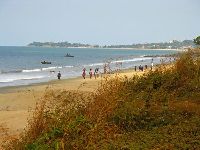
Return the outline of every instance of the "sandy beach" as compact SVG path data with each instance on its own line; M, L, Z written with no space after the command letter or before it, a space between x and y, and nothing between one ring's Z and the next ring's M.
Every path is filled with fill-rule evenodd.
M0 125L2 125L7 128L9 128L9 134L14 135L16 135L23 131L27 124L27 120L31 115L30 110L33 110L36 104L36 102L40 101L40 100L45 92L45 88L50 88L56 90L72 90L91 91L95 90L98 86L98 84L105 78L103 77L109 76L113 77L117 74L114 74L110 75L103 75L103 76L96 79L93 77L94 78L90 80L88 76L85 80L81 77L71 79L67 79L55 80L49 82L36 84L32 85L13 87L0 88ZM118 75L121 76L125 76L130 77L136 74L140 75L141 74L145 72L134 72L136 71L128 69L130 70L125 70L120 72Z

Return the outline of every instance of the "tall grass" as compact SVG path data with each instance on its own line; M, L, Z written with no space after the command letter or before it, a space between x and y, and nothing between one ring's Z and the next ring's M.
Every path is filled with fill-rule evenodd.
M117 76L114 78L107 78L101 83L96 91L89 93L78 91L56 91L48 89L42 101L37 105L33 117L29 121L29 125L19 139L8 141L4 146L5 149L79 149L198 149L200 146L200 98L200 49L190 50L186 53L182 54L174 64L170 66L160 66L155 71L151 71L141 76L135 76L128 78Z

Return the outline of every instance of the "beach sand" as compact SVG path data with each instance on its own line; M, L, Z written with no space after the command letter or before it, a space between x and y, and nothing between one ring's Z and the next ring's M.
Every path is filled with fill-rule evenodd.
M89 79L89 77L88 76L85 80L81 77L70 79L64 79L51 81L49 82L32 85L13 87L1 88L0 91L0 125L5 126L3 127L9 128L9 134L13 136L17 135L21 132L23 131L27 124L27 120L31 115L31 111L29 111L34 109L36 105L36 102L40 101L40 100L44 94L47 87L56 90L74 90L89 91L93 91L97 88L99 83L103 80L105 76L109 76L113 77L117 74L114 74L110 75L103 75L103 77L99 77L98 79ZM117 75L121 76L125 76L130 77L134 75L140 75L144 73L145 72L138 72L140 71L135 72L135 71L130 69L128 70L122 71Z

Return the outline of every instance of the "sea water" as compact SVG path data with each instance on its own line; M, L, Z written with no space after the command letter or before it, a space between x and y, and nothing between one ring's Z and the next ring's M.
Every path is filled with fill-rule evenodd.
M160 63L161 57L145 57L143 56L161 55L177 53L177 51L167 50L145 50L115 49L81 48L57 48L35 47L7 47L3 46L5 47L0 47L0 87L11 86L26 85L35 83L46 82L57 78L58 71L60 71L62 75L61 79L74 78L82 75L82 68L86 68L88 74L90 68L94 69L99 68L100 72L103 72L104 64L109 64L111 72L118 69L125 69L134 68L134 66L145 65L150 66L153 60L154 65ZM50 64L42 64L41 61L47 61L52 63ZM75 57L64 57L67 53Z

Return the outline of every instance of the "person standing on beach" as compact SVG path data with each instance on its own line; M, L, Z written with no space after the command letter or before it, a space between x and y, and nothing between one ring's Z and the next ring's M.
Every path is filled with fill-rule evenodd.
M94 72L94 76L96 80L97 74L97 68L95 68Z
M99 77L99 68L95 68L94 75L95 79Z
M151 71L153 68L154 63L153 65L153 59L152 57L151 66Z
M57 75L57 76L60 81L61 75L60 70Z
M152 61L151 66L151 71L153 69L153 65L154 65Z
M82 76L85 80L86 73L86 69L84 67L83 69Z
M139 68L139 71L142 71L142 66L140 64Z
M147 69L147 67L149 66L145 65L145 69Z
M135 66L135 71L137 71L137 66Z
M90 76L90 80L92 77L93 73L92 72L92 68L90 68L89 74Z

